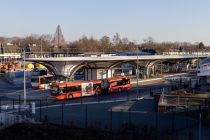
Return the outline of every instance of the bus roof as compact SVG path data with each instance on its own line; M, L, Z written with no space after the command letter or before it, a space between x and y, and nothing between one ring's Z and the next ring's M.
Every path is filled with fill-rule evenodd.
M54 83L60 87L73 86L77 86L82 85L80 84L86 81L76 81L72 82L68 82L58 83Z
M130 77L124 76L118 76L120 77L117 77L106 79L110 82L121 80L124 78L127 79Z
M102 83L101 82L101 80L93 80L89 81L92 82L96 84Z
M33 78L37 78L35 77L39 78L52 77L54 76L49 74L48 75L36 76L32 76Z
M65 87L68 86L66 87L71 86L79 86L83 83L88 83L93 82L93 84L100 84L102 80L94 80L88 81L80 80L78 81L69 82L57 83L53 83L53 86L55 84L59 86L60 87ZM128 77L126 76L120 76L118 77L106 79L110 82L121 80L124 78L128 79Z

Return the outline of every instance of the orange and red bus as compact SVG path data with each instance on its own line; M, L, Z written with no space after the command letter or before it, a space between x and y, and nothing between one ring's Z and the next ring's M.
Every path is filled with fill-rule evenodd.
M101 80L82 81L67 82L61 83L57 83L53 82L51 86L51 95L55 97L56 99L60 100L76 98L86 96L90 96L98 94L105 94L117 92L121 92L123 90L129 90L131 87L130 80L131 79L125 76L121 76L121 77L105 79Z
M106 93L110 93L121 92L124 90L129 90L131 87L130 78L126 76L121 76L119 77L111 78L107 79L103 79L102 82L102 95L104 91L105 95Z
M32 76L31 79L31 87L37 89L50 89L50 86L52 82L54 79L53 75L44 75L40 76Z

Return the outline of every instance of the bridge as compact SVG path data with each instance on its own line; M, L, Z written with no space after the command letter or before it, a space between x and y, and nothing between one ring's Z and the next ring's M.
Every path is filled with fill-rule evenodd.
M198 62L199 59L203 59L208 57L209 55L204 54L204 55L198 54L200 55L192 54L186 54L184 55L161 55L127 56L105 56L83 57L62 57L34 58L27 58L24 60L28 61L42 64L48 68L49 70L53 72L55 76L63 76L71 78L73 78L75 73L80 69L84 69L85 73L85 80L89 80L106 78L113 77L114 72L124 64L130 64L136 68L133 69L137 69L138 74L142 72L143 69L143 76L148 78L149 77L153 76L158 73L158 70L162 72L163 66L166 67L170 71L171 68L175 68L172 70L177 70L178 66L185 66L187 70L197 66Z

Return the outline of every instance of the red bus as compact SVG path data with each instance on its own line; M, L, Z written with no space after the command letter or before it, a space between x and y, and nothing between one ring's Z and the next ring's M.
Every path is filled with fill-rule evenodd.
M50 89L50 87L51 83L54 79L53 75L43 75L41 76L32 76L31 79L31 84L32 88L41 89Z
M96 91L94 91L93 84L93 82L77 81L73 82L69 82L59 83L52 83L51 88L51 95L55 97L60 100L66 99L70 99L84 96L90 96L96 94Z
M120 76L120 77L105 79L102 80L102 94L110 93L121 92L124 90L128 90L132 88L131 87L130 78L126 76Z
M101 80L83 81L68 82L62 83L52 83L51 88L51 95L60 100L67 99L78 98L76 97L90 96L98 94L105 94L109 93L120 92L123 90L128 90L131 88L130 79L130 78L123 76L124 77L112 78Z

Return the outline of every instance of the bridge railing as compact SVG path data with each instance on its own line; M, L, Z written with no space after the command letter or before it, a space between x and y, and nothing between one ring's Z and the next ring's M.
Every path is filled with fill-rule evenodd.
M205 52L201 51L203 52L163 52L163 55L210 55L210 52Z
M70 57L75 56L73 57L77 56L81 56L82 53L69 53L55 52L26 52L26 57L35 58L37 58L48 57L46 58L51 57Z
M114 53L108 54L100 54L96 52L90 53L86 53L88 54L84 53L74 52L70 53L66 52L26 52L26 57L34 58L38 58L47 57L47 58L52 57L87 57L85 56L94 57L104 57L111 56L115 56L115 54Z

